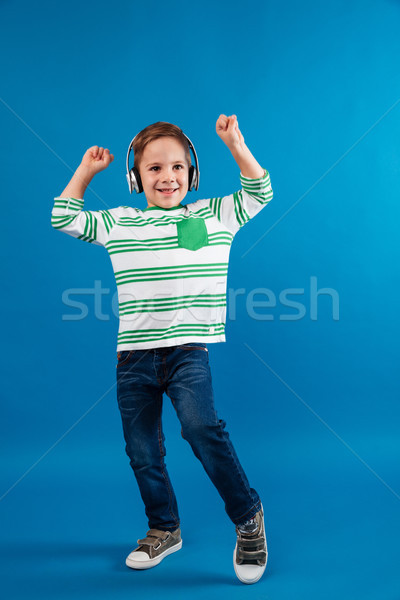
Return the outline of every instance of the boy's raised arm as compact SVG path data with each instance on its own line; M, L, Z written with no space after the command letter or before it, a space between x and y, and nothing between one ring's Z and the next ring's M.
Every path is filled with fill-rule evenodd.
M67 186L59 197L64 198L73 197L71 198L83 199L83 197L87 187L94 176L94 175L108 167L110 163L114 160L114 156L106 149L96 146L92 146L85 153L79 166Z
M55 197L51 218L52 227L79 239L98 245L105 245L119 213L119 208L95 211L83 211L84 200L83 196L90 182L94 175L108 167L115 157L108 150L94 145L86 151L81 163L74 174L71 180L60 196Z
M256 179L262 177L265 173L265 171L256 160L245 143L242 133L240 132L236 115L228 117L222 113L218 119L216 125L216 131L219 136L224 142L230 150L240 169L241 173L244 177Z
M216 131L219 136L229 148L240 169L240 175L241 189L229 195L210 199L209 206L210 210L227 229L234 235L246 223L257 214L269 203L273 196L269 173L256 160L246 145L237 123L236 114L229 117L222 114L218 119L216 126Z

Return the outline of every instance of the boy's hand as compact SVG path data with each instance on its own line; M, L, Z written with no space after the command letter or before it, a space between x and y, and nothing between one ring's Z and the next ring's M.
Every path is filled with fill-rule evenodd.
M92 146L85 153L82 159L81 164L92 176L107 168L114 159L114 155L110 154L109 150L102 147Z
M230 150L240 147L244 147L244 138L238 127L238 123L236 115L228 116L221 114L218 119L216 125L216 131L218 135L224 142Z

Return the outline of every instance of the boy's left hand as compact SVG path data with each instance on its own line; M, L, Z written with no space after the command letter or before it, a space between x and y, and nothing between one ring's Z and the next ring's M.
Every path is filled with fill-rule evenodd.
M236 115L227 116L223 114L221 114L218 119L216 125L216 131L218 135L231 150L236 147L240 147L244 145L244 138L241 132L240 132Z

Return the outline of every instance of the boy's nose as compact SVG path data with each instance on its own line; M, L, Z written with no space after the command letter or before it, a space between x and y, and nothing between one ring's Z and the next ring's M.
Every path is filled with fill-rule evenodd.
M173 181L175 178L173 174L171 174L173 173L169 174L168 173L164 175L163 180L164 181Z

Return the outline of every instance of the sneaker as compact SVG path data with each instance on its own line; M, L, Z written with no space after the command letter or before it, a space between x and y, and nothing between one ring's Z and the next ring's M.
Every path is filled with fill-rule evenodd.
M177 551L182 547L181 531L179 527L176 531L164 531L157 529L150 529L147 533L145 538L137 540L138 548L131 552L126 559L126 565L131 568L136 569L147 569L155 566L161 562L168 555Z
M251 519L242 524L236 526L237 540L233 555L233 561L235 572L239 580L244 583L249 584L257 582L262 576L266 568L268 553L265 533L263 505L261 505L260 511Z

